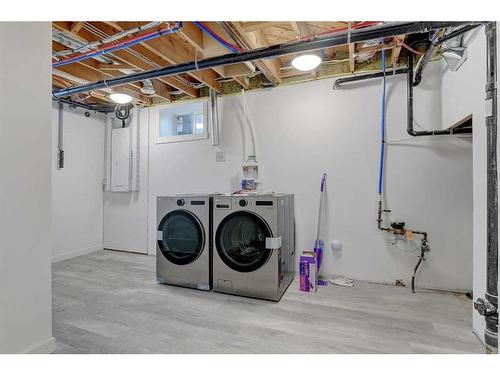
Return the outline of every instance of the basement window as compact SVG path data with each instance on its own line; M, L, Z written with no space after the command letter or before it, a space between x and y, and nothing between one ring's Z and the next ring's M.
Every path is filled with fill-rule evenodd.
M153 124L157 123L156 131L157 143L163 143L201 139L208 138L206 118L207 104L206 100L187 103L166 105L153 110Z

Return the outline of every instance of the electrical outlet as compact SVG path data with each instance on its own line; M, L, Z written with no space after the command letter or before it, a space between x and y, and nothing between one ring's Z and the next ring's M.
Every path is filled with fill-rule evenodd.
M221 150L217 151L216 152L216 162L225 162L225 151Z

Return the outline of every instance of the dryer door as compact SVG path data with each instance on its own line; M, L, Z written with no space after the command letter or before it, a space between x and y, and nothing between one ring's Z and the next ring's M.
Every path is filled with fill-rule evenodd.
M203 251L205 242L205 233L202 225L198 218L191 212L184 210L176 210L167 214L161 221L158 228L158 245L164 257L171 262L178 265L186 265L196 260Z
M272 237L271 231L268 225L261 217L254 213L243 211L238 211L227 216L222 220L218 227L216 232L215 243L217 251L220 257L225 264L232 269L241 272L249 272L257 270L267 262L273 252L265 247L265 241L266 237Z

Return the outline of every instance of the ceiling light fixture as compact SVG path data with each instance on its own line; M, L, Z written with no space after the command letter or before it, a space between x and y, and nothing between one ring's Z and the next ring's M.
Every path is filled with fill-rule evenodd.
M302 71L309 71L314 69L319 66L322 61L320 57L318 55L310 54L304 54L306 55L302 55L295 57L292 61L292 66L296 69Z
M133 98L130 95L121 93L113 93L109 95L109 98L114 102L118 104L127 104L131 102Z

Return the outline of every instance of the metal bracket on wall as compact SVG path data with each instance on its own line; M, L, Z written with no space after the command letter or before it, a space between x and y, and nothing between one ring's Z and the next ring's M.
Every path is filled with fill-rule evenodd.
M63 117L64 105L61 101L58 104L58 127L57 150L57 169L63 169L64 167L64 161L63 138Z

